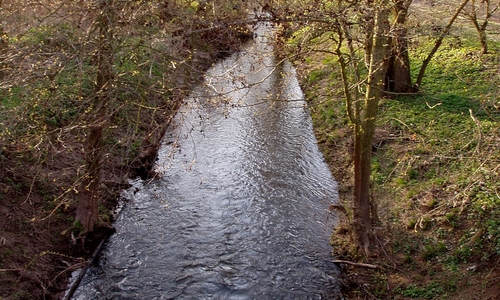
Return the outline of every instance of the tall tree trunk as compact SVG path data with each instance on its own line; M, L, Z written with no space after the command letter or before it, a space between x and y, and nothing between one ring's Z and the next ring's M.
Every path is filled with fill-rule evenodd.
M364 32L364 40L363 47L364 45L365 62L366 66L370 64L371 54L372 49L374 40L373 40L375 21L375 11L376 7L373 3L373 0L366 0L366 7L364 13L363 19L363 23L362 27Z
M5 76L5 62L4 64L5 56L7 51L8 43L8 38L6 32L5 34L3 27L3 25L0 21L0 80L3 80ZM3 0L0 0L0 12L3 6Z
M355 125L354 165L355 181L354 185L353 230L353 236L357 243L365 249L365 254L369 255L372 234L373 222L377 217L377 212L371 209L375 206L371 203L370 194L371 159L372 143L375 130L376 119L379 102L383 94L384 80L387 69L387 57L388 51L387 38L390 26L388 20L388 0L380 0L375 3L376 11L374 23L374 30L369 69L367 87L362 115L360 119L360 123Z
M111 99L111 82L113 78L113 71L112 67L113 61L113 32L112 28L113 8L113 0L98 0L99 13L97 24L99 33L98 42L97 62L98 66L96 82L96 95L92 104L90 130L87 143L86 156L86 173L82 181L82 190L77 208L75 221L81 223L85 233L93 231L98 219L99 192L101 167L102 161L102 146L103 134L106 124L108 103Z
M407 43L407 36L406 21L409 7L412 1L413 0L397 0L394 5L395 15L396 16L392 31L392 37L390 43L392 48L391 50L392 54L389 60L389 64L386 76L386 83L385 90L389 92L398 93L403 93L414 92L415 89L412 84L410 70L410 62Z

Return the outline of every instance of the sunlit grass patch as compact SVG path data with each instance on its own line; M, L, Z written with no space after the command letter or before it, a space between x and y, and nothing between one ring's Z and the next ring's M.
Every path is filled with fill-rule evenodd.
M474 34L459 35L457 30L446 37L440 49L430 63L418 93L414 95L398 95L381 101L373 145L372 176L373 199L377 201L381 223L376 225L383 239L388 238L382 256L388 254L388 263L411 275L410 283L400 285L397 291L401 297L426 299L443 298L461 288L465 278L476 276L476 266L484 266L486 261L497 261L500 247L500 98L500 78L498 52L500 42L489 40L490 54L481 54L481 46ZM339 189L345 205L350 206L352 187L352 177L342 178L342 167L353 168L349 158L352 152L352 125L345 115L345 105L334 61L323 54L319 57L305 59L312 71L303 82L312 108L316 131L332 171L340 176ZM413 39L410 49L413 80L417 76L420 66L432 47L436 36ZM327 80L324 71L327 67L331 77ZM339 153L344 153L348 158L339 159Z
M443 47L431 62L419 94L414 96L404 96L386 100L381 104L378 122L380 128L389 133L382 147L375 152L373 168L375 190L382 195L395 195L398 201L380 203L390 207L388 213L396 227L399 221L406 225L407 233L398 232L398 236L406 234L422 242L424 246L414 250L411 261L431 261L452 273L464 268L463 264L489 259L500 250L500 227L498 221L500 214L500 172L499 168L500 160L499 141L500 116L498 106L498 89L500 82L495 54L479 55L478 45L462 39L462 46ZM409 285L401 288L400 293L406 297L433 298L446 292L447 288L440 285L424 286ZM413 64L418 65L428 50L424 46L413 58ZM429 243L429 237L446 238L446 245L439 241ZM381 163L386 160L395 161L392 165Z

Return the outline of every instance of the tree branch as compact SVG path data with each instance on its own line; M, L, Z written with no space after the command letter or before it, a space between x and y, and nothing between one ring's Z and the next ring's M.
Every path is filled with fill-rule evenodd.
M451 27L458 16L463 9L469 1L470 0L464 0L460 6L450 20L448 24L442 32L440 36L438 38L434 46L434 47L423 62L416 81L415 85L418 89L420 87L425 71L430 61L439 48L444 38L448 33Z
M380 266L371 264L362 263L358 263L350 261L342 260L335 260L331 261L334 263L338 263L352 265L352 266L365 268L376 269L384 271L386 271L386 269Z

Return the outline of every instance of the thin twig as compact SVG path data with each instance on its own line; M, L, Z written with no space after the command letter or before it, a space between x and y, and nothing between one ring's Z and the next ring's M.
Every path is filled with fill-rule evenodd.
M474 116L472 111L473 110L469 109L470 116L475 123L477 127L478 131L478 140L476 148L477 149L473 152L479 154L480 152L482 136L480 123L478 119Z
M489 278L490 277L492 273L500 262L500 258L491 269L489 273L485 276L485 278Z
M384 271L386 271L387 270L383 267L377 265L362 263L358 263L350 261L342 260L334 260L331 262L336 263L348 264L356 267L360 267L374 269L378 269Z
M408 278L410 278L410 275L401 269L391 265L387 264L385 264L387 267L397 271L404 275Z
M363 285L359 285L359 286L363 291L364 292L373 299L376 299L377 300L378 298L367 290Z
M32 201L30 199L34 186L36 180L38 175L40 172L41 167L39 168L38 168L34 176L33 177L28 194L27 195L25 201L20 205L24 205L29 199L29 204L32 205ZM40 156L38 162L37 164L41 163L40 162Z
M0 269L0 272L5 272L16 271L21 272L21 269Z
M72 272L85 266L87 262L85 261L83 262L81 262L74 265L72 265L60 272L50 281L49 286L54 286L54 283L58 277L69 271L71 271Z

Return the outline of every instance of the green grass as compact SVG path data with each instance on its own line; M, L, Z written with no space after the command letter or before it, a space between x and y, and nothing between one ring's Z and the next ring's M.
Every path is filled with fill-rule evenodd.
M471 247L464 246L471 239L470 235L463 235L463 241L453 244L454 252L439 251L436 245L426 245L421 252L422 259L428 260L442 254L448 266L456 266L483 252L490 253L498 253L500 232L499 223L495 221L500 213L500 198L497 193L500 188L498 168L500 157L497 138L500 126L500 115L497 108L499 79L496 67L493 63L497 54L478 55L478 45L464 39L462 48L444 48L439 51L428 68L421 92L416 96L406 96L384 100L380 108L378 126L397 136L396 141L379 150L374 157L374 161L397 160L397 165L384 167L383 163L373 164L373 179L377 190L396 190L398 194L407 194L409 199L414 199L417 210L423 202L428 209L436 209L439 213L429 214L425 211L413 210L417 220L423 220L420 230L426 230L431 235L440 230L453 230L458 233L466 227L473 230L487 228L488 234ZM423 47L413 57L413 61L419 61L430 48ZM430 192L433 196L434 205L428 205L429 201L425 198ZM395 149L401 149L395 155ZM416 223L413 218L412 225Z
M19 106L22 102L22 100L24 96L25 90L23 87L19 86L15 86L8 89L4 89L0 90L0 95L2 110L13 108Z
M382 223L389 228L393 244L390 251L400 259L398 266L412 275L410 283L398 288L398 293L404 297L420 299L449 298L448 294L456 292L460 279L456 274L475 275L471 273L460 273L469 266L487 260L496 259L500 253L500 183L500 142L497 138L500 134L500 77L498 73L498 52L500 42L489 40L491 54L481 54L481 47L475 35L465 35L460 37L449 36L429 64L419 93L415 95L403 95L382 100L379 111L372 164L372 184ZM327 159L336 163L331 170L342 179L340 190L347 189L352 182L343 178L335 147L345 147L349 153L353 146L346 141L352 137L344 132L352 126L346 116L343 96L341 91L338 67L333 59L322 54L305 60L311 67L305 86L306 95L310 101L315 127ZM413 79L415 79L422 61L430 51L434 40L422 38L414 41L410 48ZM417 270L431 270L428 275L431 279L428 284L423 284ZM454 278L449 284L439 276ZM327 69L331 76L325 76Z
M433 299L441 295L444 291L443 287L437 283L430 283L429 285L420 287L415 285L410 285L405 288L399 288L400 294L406 297L417 299Z
M500 219L496 218L491 218L486 221L486 231L487 235L486 242L491 244L491 246L495 252L499 255L500 255Z

